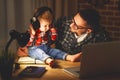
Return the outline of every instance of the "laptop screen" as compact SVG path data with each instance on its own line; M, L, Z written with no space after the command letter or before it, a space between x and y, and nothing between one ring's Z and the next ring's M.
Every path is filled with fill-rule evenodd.
M83 54L82 55L81 62L80 71L80 75L81 79L83 77L91 77L96 76L109 74L118 73L120 72L120 61L119 63L120 59L120 41L114 41L110 42L104 42L100 43L90 44L83 46L82 51Z

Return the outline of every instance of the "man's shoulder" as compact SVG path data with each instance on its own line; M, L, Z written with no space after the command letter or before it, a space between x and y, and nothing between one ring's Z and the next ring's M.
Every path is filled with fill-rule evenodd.
M62 17L58 18L55 22L55 26L59 26L60 25L61 27L62 24L71 23L71 17L63 16L65 17Z
M92 33L92 37L93 41L96 41L94 42L99 41L99 42L106 41L110 41L111 40L110 36L108 32L104 30L100 31L96 32L98 33Z

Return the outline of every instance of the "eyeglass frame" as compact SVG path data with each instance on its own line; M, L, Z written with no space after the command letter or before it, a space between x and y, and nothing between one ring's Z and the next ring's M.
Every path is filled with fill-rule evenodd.
M79 26L77 25L74 19L75 18L72 18L71 23L75 23L73 24L77 27L76 28L75 30L82 29L92 29L89 27L90 25L85 26L87 27Z

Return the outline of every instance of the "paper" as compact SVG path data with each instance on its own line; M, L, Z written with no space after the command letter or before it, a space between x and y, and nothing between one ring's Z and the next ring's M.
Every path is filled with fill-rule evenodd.
M30 57L21 57L18 59L18 63L21 63L19 64L24 63L22 64L26 63L30 63L39 64L37 63L41 64L44 64L44 62L40 60L35 59Z

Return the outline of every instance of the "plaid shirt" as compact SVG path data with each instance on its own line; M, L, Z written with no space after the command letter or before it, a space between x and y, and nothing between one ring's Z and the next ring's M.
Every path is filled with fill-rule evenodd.
M52 28L44 34L38 29L39 30L37 30L35 35L32 35L30 32L30 39L27 45L28 46L37 46L43 44L47 44L48 45L52 44L52 42L56 41L57 33L56 34L56 29L54 28Z
M77 42L77 38L76 40L74 33L71 32L69 26L71 23L71 18L62 18L56 21L56 25L55 26L57 27L58 33L58 38L56 42L56 48L60 49L70 54L74 54L78 53L82 51L82 46L86 44L92 43L101 42L109 41L110 39L109 35L107 33L104 29L99 29L101 30L96 33L93 33L93 32L87 35L87 36L83 41L79 42Z

